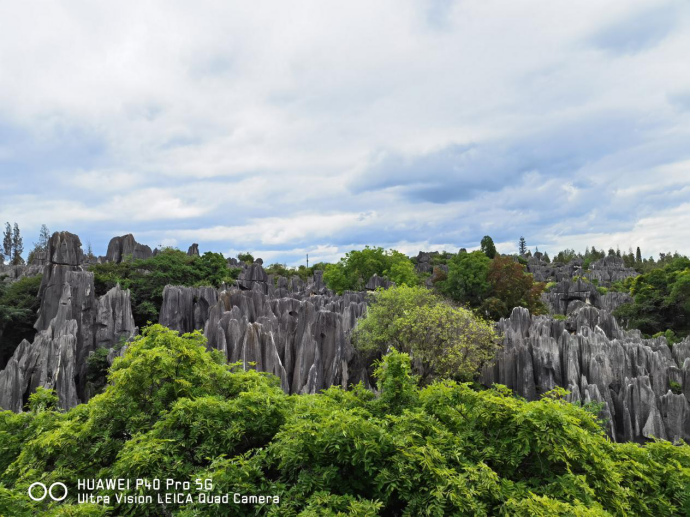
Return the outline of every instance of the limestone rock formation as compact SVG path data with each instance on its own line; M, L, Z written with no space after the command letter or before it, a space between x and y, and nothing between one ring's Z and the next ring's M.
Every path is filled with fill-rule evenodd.
M420 251L416 258L416 263L415 268L418 273L431 273L433 270L432 260L434 256L438 256L440 252L424 252Z
M43 266L35 264L31 264L27 265L0 265L0 282L12 283L26 277L32 277L41 274L44 268Z
M260 262L254 262L242 271L238 277L237 284L242 290L252 290L255 285L259 286L263 293L268 293L268 285L267 287L268 277Z
M357 320L366 310L365 292L336 295L327 290L318 271L305 283L298 276L290 280L280 277L275 280L267 276L260 264L254 263L245 270L237 285L220 289L167 286L164 291L159 323L182 333L201 328L208 340L208 346L222 351L230 362L241 362L247 369L253 361L256 369L274 374L280 378L283 389L290 393L313 393L333 385L347 386L360 380L368 381L365 369L358 365L354 349L350 341L350 334Z
M385 277L381 277L376 274L374 274L369 280L364 288L368 291L374 291L379 288L387 289L395 286L395 283L391 281Z
M607 286L614 282L621 281L629 277L635 277L639 274L632 268L625 267L623 259L617 256L613 256L609 255L593 263L590 267L589 271L585 272L584 276L592 281L598 281L599 286Z
M105 260L109 262L119 263L131 256L132 260L143 259L147 259L153 256L152 250L148 246L136 242L132 234L126 234L128 235L112 238L109 243L106 255Z
M503 336L503 347L492 364L483 370L481 380L487 386L498 383L508 386L521 396L533 401L545 392L559 386L570 390L569 400L582 403L595 402L603 405L600 415L606 422L607 431L614 440L644 442L654 437L673 441L690 440L690 393L672 394L669 382L675 380L690 380L690 338L676 345L672 354L664 338L642 339L639 331L624 331L607 311L589 305L572 310L566 322L546 316L531 316L525 308L515 308L509 318L499 321L498 328Z
M566 279L561 281L542 294L542 300L553 314L561 314L566 315L575 310L586 305L592 305L599 309L603 309L611 313L623 304L633 302L632 297L627 293L609 291L603 295L599 293L597 286L578 276L576 281Z
M159 323L169 328L182 333L190 332L196 329L203 329L211 307L216 305L218 298L217 290L211 287L199 287L169 286L164 288L162 305L159 316Z
M196 256L198 257L200 255L199 250L199 246L197 243L193 243L189 248L187 252L188 257L189 256Z
M122 291L118 285L98 300L95 296L93 274L82 270L81 262L83 258L79 237L67 232L55 232L49 242L49 263L45 266L39 295L42 300L36 325L37 334L32 344L24 340L17 348L4 370L0 371L0 407L17 411L21 411L31 393L39 386L56 389L61 408L68 409L88 399L85 384L88 356L98 347L111 348L121 340L134 336L137 332L132 315L129 291Z
M612 282L621 281L629 277L634 277L639 274L633 269L625 267L622 258L615 256L608 256L589 265L589 269L584 270L582 259L576 258L566 264L554 262L549 264L542 260L541 254L527 259L527 271L533 274L535 281L542 282L559 282L581 276L604 287L610 286Z

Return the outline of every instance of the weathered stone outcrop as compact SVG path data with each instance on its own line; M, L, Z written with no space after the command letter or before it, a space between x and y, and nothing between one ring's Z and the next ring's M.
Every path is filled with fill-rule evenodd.
M364 288L368 291L374 291L379 288L387 289L395 286L395 282L391 281L385 277L381 277L376 274L374 274L369 280Z
M440 252L424 252L420 251L416 258L416 263L415 268L418 273L430 273L433 271L433 267L432 260L434 256L438 256Z
M592 281L597 281L600 286L607 286L614 282L622 281L629 277L635 277L639 275L635 269L625 267L623 259L621 257L609 255L591 264L590 269L583 275Z
M639 275L634 269L625 267L623 259L616 256L608 256L589 265L586 271L583 266L583 260L578 258L572 260L566 264L554 262L549 264L542 260L541 254L533 256L527 260L527 271L533 274L535 280L539 282L559 282L581 276L598 285L604 287L610 286L611 283Z
M561 314L566 315L575 310L587 305L592 305L597 308L605 310L611 313L623 304L633 302L632 297L627 293L609 291L602 295L596 286L579 276L575 281L567 279L559 282L542 295L542 300L552 314Z
M268 277L260 262L255 262L242 270L238 278L237 284L240 289L247 290L252 290L256 284L258 285L263 293L268 293L268 285L267 287Z
M159 316L159 323L169 328L182 333L190 332L196 329L203 329L211 307L217 304L218 296L217 290L211 287L195 287L173 286L164 287L162 307Z
M17 411L21 411L32 392L39 386L56 389L61 408L68 409L88 399L85 384L88 356L98 347L111 348L123 339L128 339L137 333L132 316L129 292L116 287L100 298L95 297L93 274L82 270L81 262L83 258L79 237L66 232L59 232L52 235L49 244L49 262L45 267L40 291L41 303L38 319L35 325L37 333L33 342L23 341L17 348L4 370L0 371L0 407Z
M154 255L149 246L137 243L132 234L126 234L128 235L112 238L109 243L106 255L105 260L109 262L119 263L131 257L132 260L143 259L148 259Z
M498 354L493 364L484 368L481 379L486 386L495 383L504 384L521 396L531 400L558 386L563 387L570 391L570 400L582 403L595 402L602 404L600 416L605 419L608 432L614 440L643 442L654 437L673 441L690 440L690 394L672 394L669 382L681 379L690 381L690 338L676 345L672 354L664 338L642 339L639 331L624 331L608 312L591 306L585 306L572 311L565 322L545 316L531 316L525 308L515 308L509 318L499 321L498 328L503 335L503 348Z
M0 282L12 283L26 277L32 277L41 274L43 271L44 267L36 264L31 264L27 265L0 265Z
M544 293L542 298L553 313L567 315L571 311L586 304L598 306L600 295L595 286L588 282L580 279L573 281L566 279L553 286L550 291Z
M256 369L274 374L280 378L283 389L289 393L313 393L333 385L347 386L360 380L367 381L366 370L357 364L357 359L350 341L350 334L357 320L366 310L365 292L336 295L326 289L319 271L305 283L298 276L292 279L267 277L259 262L248 267L236 286L226 287L222 289L167 286L164 291L159 323L183 333L201 328L208 339L208 346L223 352L230 362L241 362L247 369L253 361Z
M187 254L189 256L196 256L198 257L200 255L199 250L199 246L196 242L189 247Z

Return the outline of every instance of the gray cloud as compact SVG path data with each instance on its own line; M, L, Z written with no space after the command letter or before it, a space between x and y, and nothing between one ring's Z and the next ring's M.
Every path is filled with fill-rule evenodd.
M235 6L214 2L193 6L181 2L105 5L48 4L39 19L23 4L12 4L0 35L0 221L18 221L30 242L41 224L76 232L103 254L109 238L130 231L151 245L200 243L202 250L257 250L270 254L271 260L300 261L308 249L331 258L354 247L377 244L413 252L420 247L473 247L488 233L508 252L521 234L540 249L619 241L622 247L642 240L650 253L686 246L686 230L675 221L684 215L690 180L687 51L690 41L687 3L634 0L610 3L537 1L528 5L494 1L460 2L391 0L377 3L352 2L325 7L314 1ZM127 13L136 6L139 15L134 19Z

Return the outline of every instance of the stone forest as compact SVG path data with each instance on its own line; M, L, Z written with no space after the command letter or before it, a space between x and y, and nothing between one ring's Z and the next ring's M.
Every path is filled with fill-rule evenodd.
M191 245L186 253L175 249L151 249L129 234L111 239L105 257L84 252L78 235L56 231L32 252L28 264L1 265L0 381L0 501L1 514L317 514L446 514L687 515L690 511L690 303L690 260L677 254L665 254L657 260L611 250L564 251L554 257L524 248L512 255L500 255L487 235L476 252L422 252L412 257L374 247L350 252L338 263L289 268L281 264L266 265L249 253L230 258ZM74 485L77 478L132 477L210 478L221 492L273 495L265 504L231 503L207 507L196 497L178 509L144 499L128 498L125 503L37 502L19 496L37 476Z

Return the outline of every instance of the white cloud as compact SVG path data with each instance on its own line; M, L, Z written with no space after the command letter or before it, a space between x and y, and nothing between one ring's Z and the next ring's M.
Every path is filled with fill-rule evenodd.
M682 109L682 93L690 91L690 69L685 66L690 39L690 7L679 1L627 0L570 2L541 0L525 4L492 0L455 2L439 10L411 0L331 4L309 1L238 4L210 0L192 5L181 1L97 3L82 0L73 3L45 2L38 17L28 3L7 3L0 10L0 136L0 179L5 191L0 218L18 221L32 232L44 221L52 228L97 228L99 241L127 230L158 243L197 243L241 249L258 245L277 259L304 248L330 247L323 257L366 244L394 244L415 254L418 249L470 247L487 233L507 247L523 233L551 248L594 239L646 240L655 252L687 247L683 228L672 225L656 239L645 222L680 205L688 184L690 123ZM416 188L388 184L354 193L352 185L381 183L373 164L382 156L400 156L421 166L408 172ZM464 183L458 182L459 170L441 161L435 171L422 159L454 146L474 145L483 154L478 166L463 169ZM653 31L636 36L639 19L654 13Z

